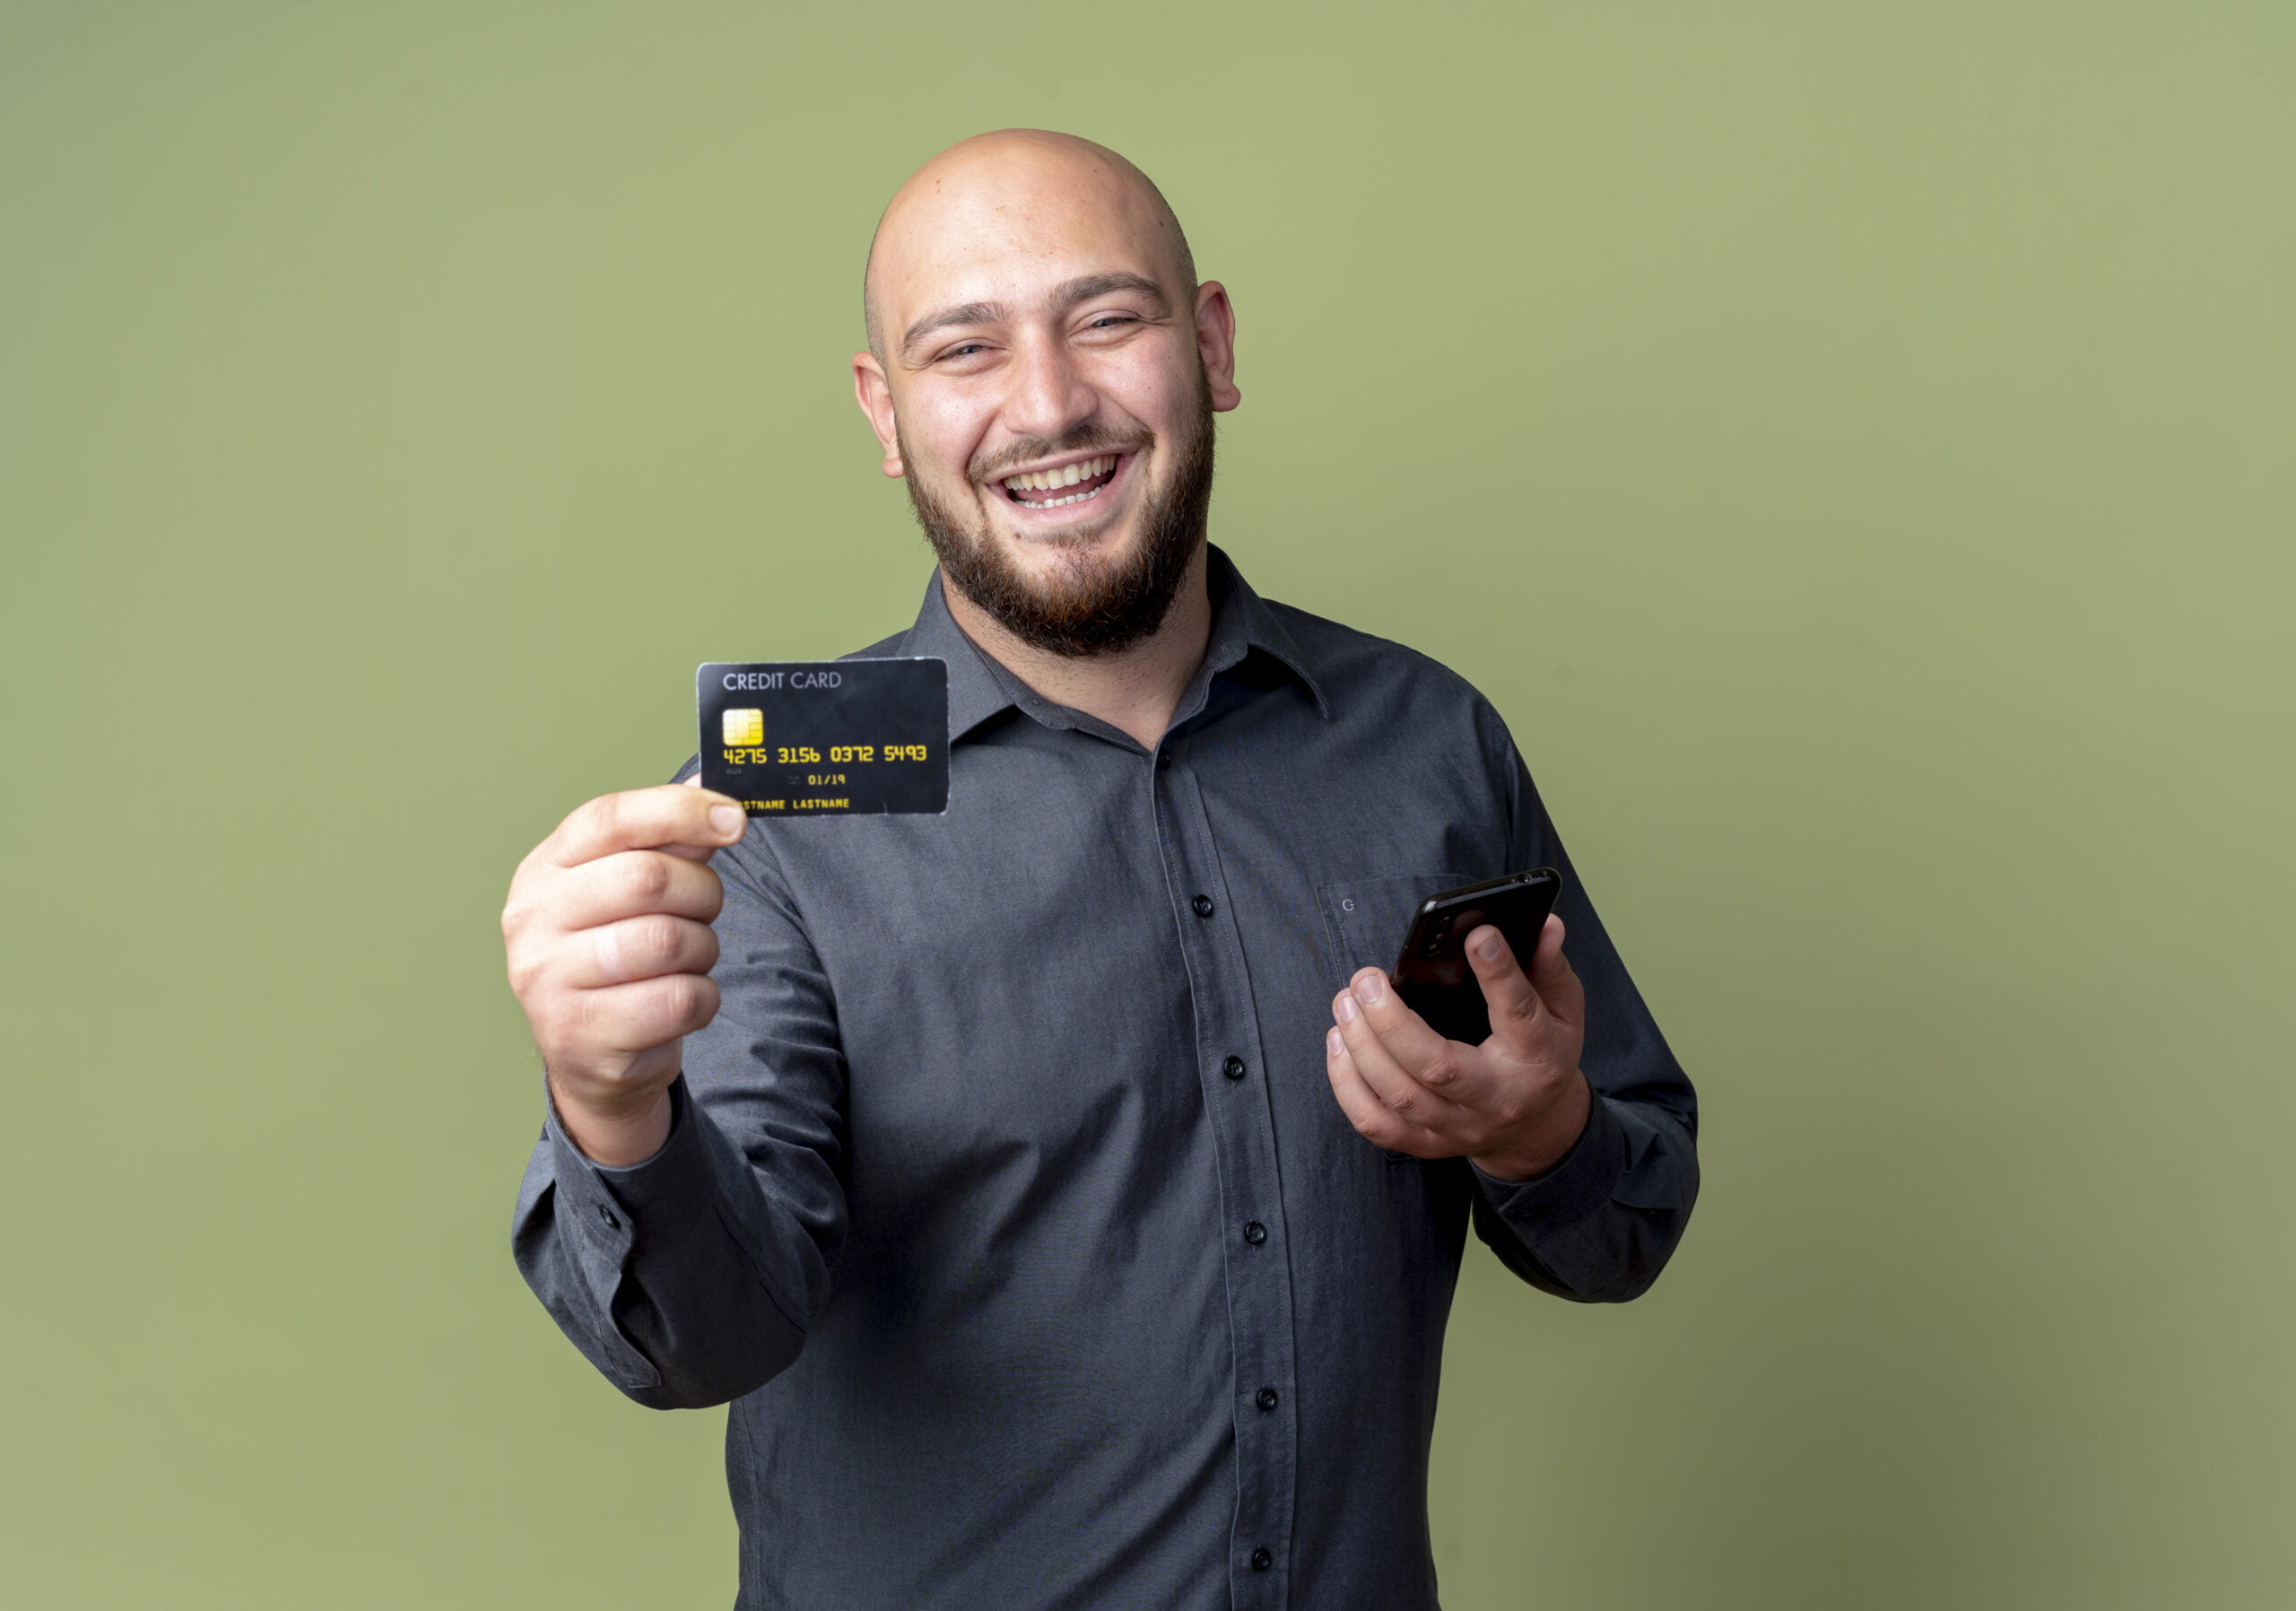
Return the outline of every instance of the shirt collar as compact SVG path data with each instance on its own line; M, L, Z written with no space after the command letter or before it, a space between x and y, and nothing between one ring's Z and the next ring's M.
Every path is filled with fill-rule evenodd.
M954 743L1006 709L1021 708L1040 719L1055 710L965 635L948 609L938 570L929 579L917 621L900 640L900 655L942 657L948 668L950 738ZM1307 690L1325 720L1331 717L1328 701L1309 661L1279 615L1248 586L1225 553L1215 545L1209 548L1207 575L1213 620L1199 684L1238 665L1255 650L1265 653L1291 673ZM1181 709L1201 705L1200 698L1184 697Z

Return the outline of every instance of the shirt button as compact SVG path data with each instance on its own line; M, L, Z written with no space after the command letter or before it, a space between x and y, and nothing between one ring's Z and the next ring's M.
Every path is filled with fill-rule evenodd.
M1273 1564L1273 1554L1264 1546L1254 1550L1249 1559L1250 1568L1256 1572L1263 1572L1268 1570Z
M1240 1080L1246 1075L1247 1068L1244 1060L1239 1057L1231 1055L1225 1059L1222 1067L1223 1074L1231 1080Z
M1257 1246L1265 1241L1268 1233L1265 1228L1260 1222L1248 1222L1243 1229L1244 1240L1249 1244Z
M1256 1396L1256 1402L1259 1409L1265 1412L1271 1412L1276 1408L1280 1401L1279 1395L1273 1388L1264 1386Z
M598 1204L597 1208L598 1216L609 1229L619 1229L620 1223L618 1218L607 1205Z
M1172 764L1172 756L1169 751L1161 751L1157 754L1155 765L1158 771L1169 771Z
M1202 919L1209 919L1213 915L1216 909L1213 901L1206 895L1199 893L1193 898L1191 904L1196 915Z

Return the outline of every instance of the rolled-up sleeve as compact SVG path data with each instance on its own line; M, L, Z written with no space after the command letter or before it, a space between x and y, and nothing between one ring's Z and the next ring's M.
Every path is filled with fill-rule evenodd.
M513 1253L525 1278L574 1345L624 1394L653 1408L697 1407L727 1401L767 1381L796 1358L846 1231L842 1181L844 1069L826 978L761 840L758 834L713 859L726 891L718 921L720 1013L709 1027L687 1039L668 1139L654 1156L631 1167L604 1168L582 1154L550 1112L520 1186L514 1223Z
M1654 1282L1681 1238L1699 1191L1696 1093L1646 1006L1578 878L1522 762L1507 740L1502 764L1509 779L1510 866L1553 866L1563 876L1557 910L1566 927L1565 954L1587 993L1587 1026L1581 1064L1594 1097L1587 1128L1570 1153L1544 1175L1525 1182L1502 1181L1477 1171L1473 1217L1478 1234L1515 1274L1542 1290L1581 1302L1622 1302L1639 1296Z

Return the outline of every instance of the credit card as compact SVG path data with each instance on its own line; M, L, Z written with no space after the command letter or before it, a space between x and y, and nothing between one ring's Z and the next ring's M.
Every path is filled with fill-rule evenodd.
M947 664L937 657L807 662L704 664L696 673L701 785L740 801L752 816L943 812L948 795Z

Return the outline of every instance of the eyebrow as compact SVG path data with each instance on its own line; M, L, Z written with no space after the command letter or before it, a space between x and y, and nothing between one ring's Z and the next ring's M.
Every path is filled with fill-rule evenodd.
M1054 290L1051 300L1056 310L1064 310L1079 303L1119 292L1133 292L1152 300L1160 317L1169 316L1170 303L1163 288L1149 278L1135 273L1119 271L1079 277L1065 283ZM905 355L912 353L926 335L949 327L1005 321L1012 314L1004 303L975 302L945 308L926 316L909 327L902 338L900 350Z

